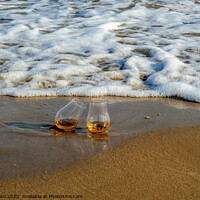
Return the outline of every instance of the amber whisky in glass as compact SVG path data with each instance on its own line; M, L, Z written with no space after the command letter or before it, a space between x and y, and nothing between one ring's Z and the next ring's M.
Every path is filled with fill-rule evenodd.
M107 104L106 100L102 98L96 98L91 100L88 114L87 119L87 125L88 129L91 133L102 134L106 133L110 125L110 118L108 113Z
M55 117L55 123L58 128L64 130L71 130L75 129L75 128L78 124L78 120L72 119L63 119L57 120Z
M86 107L79 99L75 98L74 98L65 106L59 110L56 114L55 119L55 123L58 128L65 131L71 131L75 129L78 124L79 119L83 111Z

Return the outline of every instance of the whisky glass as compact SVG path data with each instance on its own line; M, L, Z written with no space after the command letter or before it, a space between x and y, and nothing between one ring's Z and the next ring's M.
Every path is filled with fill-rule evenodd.
M55 123L58 128L65 131L71 131L75 130L75 129L78 124L79 119L83 111L86 107L79 99L75 98L74 97L71 101L57 112L55 118Z
M108 129L110 125L110 118L108 113L107 104L106 100L102 98L94 98L96 99L92 99L90 103L89 110L87 118L87 126L89 130L92 134L105 134Z

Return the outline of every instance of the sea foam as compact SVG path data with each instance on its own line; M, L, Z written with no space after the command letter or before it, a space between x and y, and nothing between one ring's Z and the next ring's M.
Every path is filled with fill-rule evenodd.
M76 1L54 0L28 1L19 1L15 0L5 1L0 1L0 95L6 95L20 97L43 96L102 96L107 95L129 97L176 97L191 101L200 102L200 20L200 1L191 0L184 0L180 2L176 0L150 1L145 0L137 1L128 0L125 4L123 0L95 1L84 0Z

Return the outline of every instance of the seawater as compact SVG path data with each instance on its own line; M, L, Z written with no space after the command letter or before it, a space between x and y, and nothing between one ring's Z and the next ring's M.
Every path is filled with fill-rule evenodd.
M0 95L6 95L19 97L40 96L100 96L104 95L136 97L177 97L191 101L200 102L200 0L163 0L159 1L155 0L150 1L146 0L104 0L29 0L12 0L8 1L0 0Z

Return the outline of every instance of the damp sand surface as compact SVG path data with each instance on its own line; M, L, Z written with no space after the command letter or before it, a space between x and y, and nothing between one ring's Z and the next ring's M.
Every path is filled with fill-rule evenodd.
M186 128L170 129L157 132L151 131L125 142L120 145L105 152L102 152L88 160L74 165L73 167L67 168L50 173L28 178L19 178L8 180L0 181L1 191L4 195L16 194L21 198L25 195L38 194L38 198L46 194L48 198L66 199L70 195L79 199L136 199L181 199L190 199L192 200L200 198L200 163L199 154L200 138L199 140L200 127L188 127Z
M81 195L86 199L128 199L132 197L142 199L181 199L185 198L198 199L200 184L200 157L199 150L200 142L199 138L200 130L199 124L200 104L173 99L150 99L116 98L107 97L108 107L111 120L111 126L106 137L98 138L90 137L87 131L86 124L87 110L85 110L80 120L76 132L69 134L60 132L50 128L54 123L55 112L69 102L72 98L19 98L1 97L0 106L0 158L0 185L2 194L17 194L22 196L26 194L55 195ZM88 106L90 98L80 98Z

